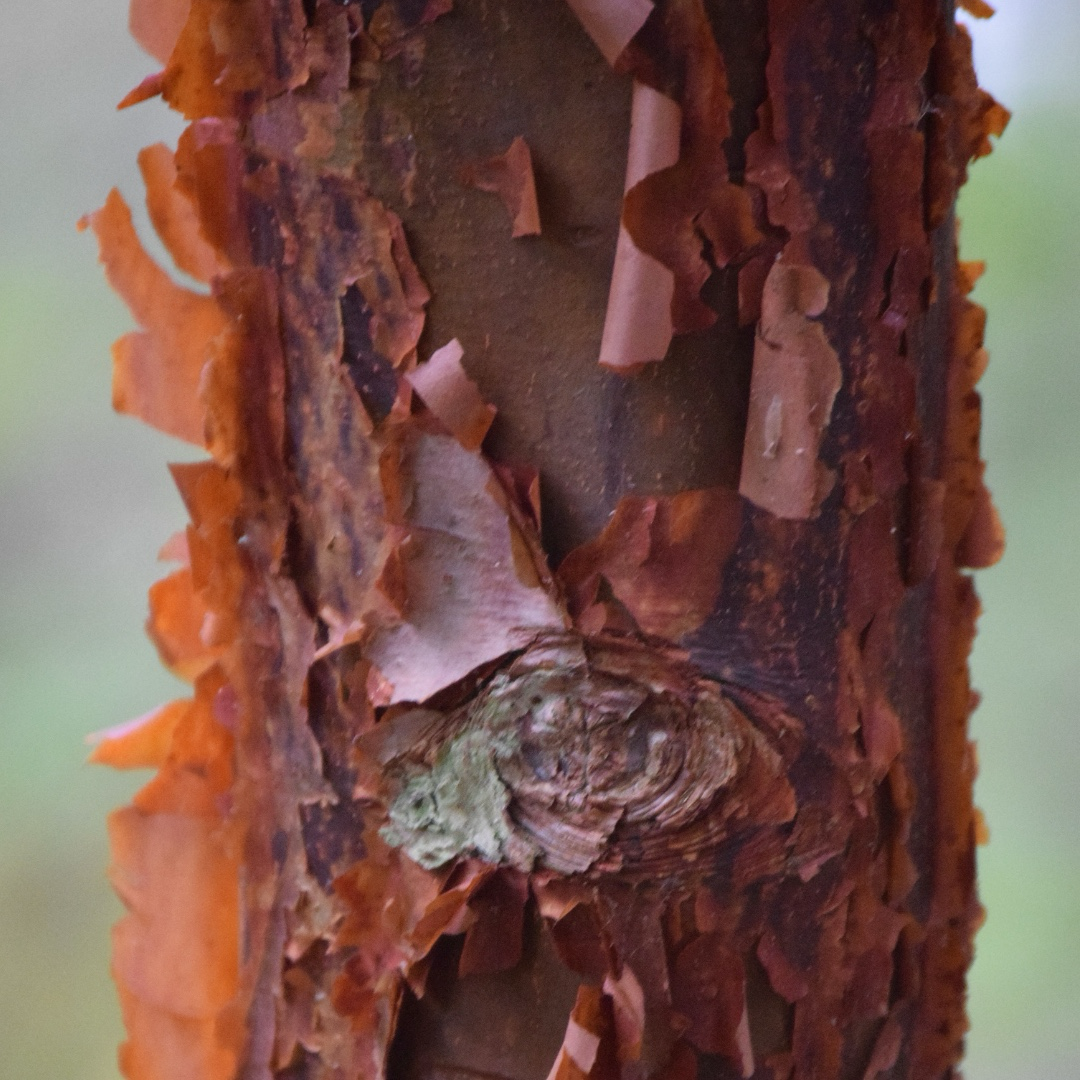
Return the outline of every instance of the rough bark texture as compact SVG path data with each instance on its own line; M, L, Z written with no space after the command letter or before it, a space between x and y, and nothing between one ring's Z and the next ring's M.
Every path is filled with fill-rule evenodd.
M967 659L978 607L966 568L990 564L1002 543L977 456L983 312L966 299L978 268L957 264L953 204L967 166L1007 117L974 83L968 39L945 0L527 0L133 0L132 30L165 66L127 100L160 95L192 121L175 154L153 147L143 162L152 220L180 268L211 286L208 294L176 286L142 251L118 194L91 218L107 272L143 328L116 344L116 406L209 449L206 462L173 468L192 522L162 553L182 565L151 592L150 631L167 665L194 683L194 696L104 735L94 757L121 767L158 766L156 778L111 819L115 884L131 913L117 926L114 966L129 1034L120 1062L130 1080L378 1080L505 1080L944 1078L955 1074L965 1028L964 979L977 922ZM675 334L662 361L597 364L611 311L645 312L660 294ZM664 122L678 154L624 188L628 157L661 145ZM641 298L619 308L611 278L617 243Z

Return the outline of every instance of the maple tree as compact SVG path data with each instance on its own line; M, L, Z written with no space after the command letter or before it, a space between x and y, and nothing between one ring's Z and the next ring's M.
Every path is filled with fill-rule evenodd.
M140 325L114 347L115 406L209 451L206 461L172 467L191 523L162 550L179 567L151 589L149 631L168 667L193 684L193 695L102 735L94 760L158 772L110 822L114 883L129 912L115 929L114 970L128 1033L120 1065L130 1079L503 1076L509 1079L950 1077L963 1049L965 975L977 922L967 659L978 606L966 568L991 564L1003 543L977 454L984 312L966 298L980 269L957 261L953 206L969 160L987 152L1008 116L974 81L969 38L942 0L133 0L131 29L163 67L124 99L127 106L160 95L191 122L174 151L155 145L140 156L151 221L179 269L208 288L181 286L144 252L119 193L89 218L108 275Z

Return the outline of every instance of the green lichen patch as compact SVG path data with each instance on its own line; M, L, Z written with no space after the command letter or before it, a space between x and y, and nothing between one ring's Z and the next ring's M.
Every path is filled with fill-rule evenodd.
M447 742L439 751L432 767L410 766L404 771L402 787L388 808L389 821L380 832L387 842L404 850L414 861L431 870L462 854L476 854L493 863L520 862L522 843L512 843L513 827L507 814L512 795L498 773L497 757L515 753L518 743L512 728L495 731L484 725L470 726ZM531 869L532 859L521 869ZM512 860L511 850L519 856Z

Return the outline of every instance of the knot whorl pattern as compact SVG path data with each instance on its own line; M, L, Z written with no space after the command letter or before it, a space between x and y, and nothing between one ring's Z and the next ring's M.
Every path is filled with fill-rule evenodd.
M495 675L471 700L446 714L418 708L382 725L366 742L384 768L387 815L383 836L429 869L469 853L523 870L546 869L561 873L669 873L694 862L750 817L760 822L761 786L789 793L778 753L715 683L698 677L681 661L640 643L561 636L540 642ZM770 816L783 821L787 799L780 798Z

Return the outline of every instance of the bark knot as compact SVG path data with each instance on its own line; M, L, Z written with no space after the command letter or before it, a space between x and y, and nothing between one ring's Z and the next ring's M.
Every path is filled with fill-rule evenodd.
M469 701L446 713L420 707L399 715L365 738L365 747L382 765L387 820L381 835L427 869L468 854L526 871L545 869L564 874L651 874L690 866L751 816L760 785L785 784L780 756L716 683L701 678L676 655L635 642L554 635L540 641L495 674Z

